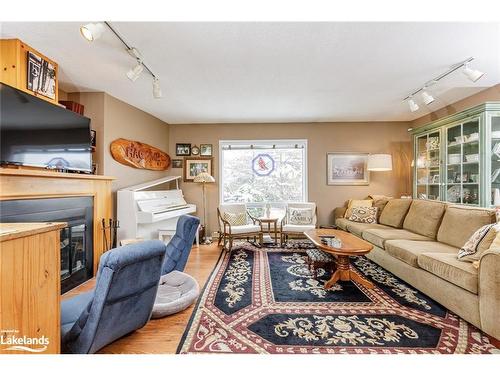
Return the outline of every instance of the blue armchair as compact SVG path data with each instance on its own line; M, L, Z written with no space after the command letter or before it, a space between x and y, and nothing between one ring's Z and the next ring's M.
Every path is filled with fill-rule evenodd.
M106 345L127 334L142 327L149 321L156 296L166 249L165 244L158 240L153 240L116 248L107 252L101 257L97 277L96 286L94 290L63 301L61 305L61 329L62 351L72 353L94 353Z
M188 215L184 215L179 218L176 229L176 232L167 246L165 260L162 269L162 276L174 270L183 271L186 265L193 243L200 222L199 218Z

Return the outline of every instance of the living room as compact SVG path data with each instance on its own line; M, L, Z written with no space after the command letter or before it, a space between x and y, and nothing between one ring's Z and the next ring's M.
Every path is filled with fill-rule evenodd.
M421 354L473 354L462 367L463 356L452 356L456 369L489 364L488 354L500 354L500 224L500 22L490 19L469 19L467 13L447 17L444 7L436 20L424 14L409 20L398 5L391 15L377 13L369 3L355 18L349 13L354 5L345 5L346 19L326 19L320 10L297 5L282 14L280 7L253 4L248 11L201 7L188 17L186 5L161 8L173 14L166 19L106 6L75 18L61 7L55 19L48 14L15 15L16 4L0 25L0 128L1 132L0 203L0 354L0 360L18 367L21 353L34 365L46 354L74 354L55 358L96 358L95 354L126 354L131 356L101 356L112 366L133 362L137 355L154 354L151 365L180 364L177 354L213 354L233 364L242 363L266 369L266 360L243 354L283 354L302 366L315 365L311 354L331 354L345 362L344 354L384 354L378 363L404 366L394 354L407 354L407 360L449 368L438 357ZM209 366L212 356L189 356L196 371ZM298 371L281 356L271 356L274 362Z

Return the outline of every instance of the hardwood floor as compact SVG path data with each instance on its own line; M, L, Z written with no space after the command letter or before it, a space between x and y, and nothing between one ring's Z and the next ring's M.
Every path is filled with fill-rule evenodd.
M143 328L128 335L101 349L98 353L107 354L174 354L194 308L195 303L187 309L179 313L160 319L153 319ZM200 285L200 289L203 288L219 257L221 250L215 243L211 245L202 245L192 248L185 271L196 279ZM68 298L93 288L95 284L95 278L90 280L86 283L64 294L61 299Z

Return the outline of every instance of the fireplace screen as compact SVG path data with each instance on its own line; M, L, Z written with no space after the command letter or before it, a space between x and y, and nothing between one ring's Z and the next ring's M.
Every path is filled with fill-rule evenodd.
M60 246L61 256L61 280L64 280L68 278L73 274L86 268L87 264L86 254L85 250L86 246L85 239L85 232L86 228L85 224L80 224L65 228L61 232Z

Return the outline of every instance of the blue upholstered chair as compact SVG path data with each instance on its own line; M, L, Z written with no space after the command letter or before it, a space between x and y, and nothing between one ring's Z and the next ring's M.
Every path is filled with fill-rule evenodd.
M62 351L72 353L94 353L106 345L127 334L142 327L149 321L156 296L166 249L165 244L158 240L152 240L113 249L103 254L100 260L95 289L62 302L61 307L61 327Z
M199 218L189 215L184 215L179 218L177 225L175 234L167 245L165 260L162 269L162 276L174 270L183 271L186 265L194 240L200 222Z

